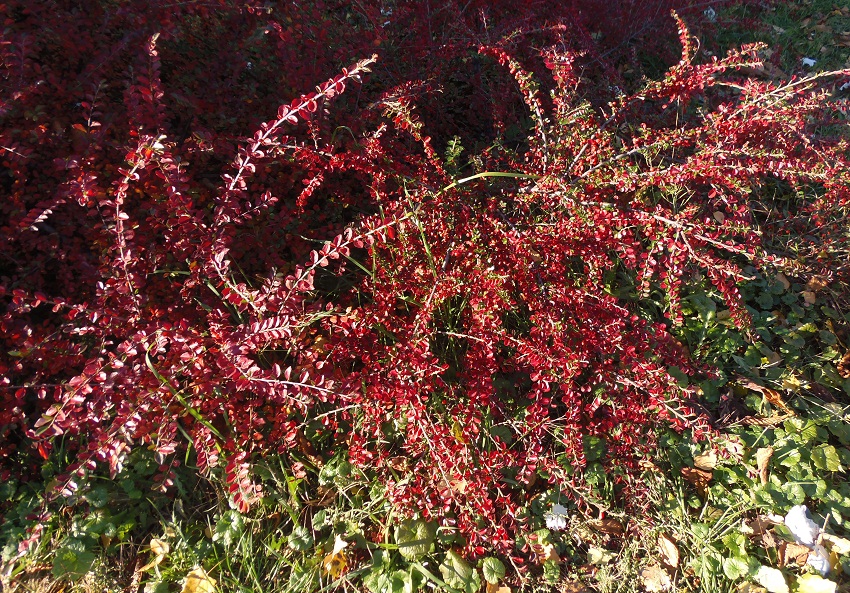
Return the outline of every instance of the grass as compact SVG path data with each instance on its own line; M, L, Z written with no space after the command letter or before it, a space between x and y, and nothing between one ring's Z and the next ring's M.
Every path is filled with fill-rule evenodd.
M8 482L0 486L0 498L15 503L0 529L3 590L25 592L143 590L147 593L219 591L320 591L335 590L408 593L427 587L454 592L542 591L623 593L635 591L782 591L767 569L778 569L787 584L802 586L800 556L789 555L794 541L786 526L772 519L803 503L837 538L850 533L850 488L846 474L850 461L850 382L836 368L850 345L850 294L846 286L818 286L805 267L753 274L742 291L754 320L756 339L752 345L729 321L714 291L696 286L684 299L685 320L678 337L696 355L720 368L719 377L690 386L700 394L719 432L712 440L696 442L687 434L662 434L656 457L647 461L642 483L647 493L642 516L626 516L609 475L591 478L587 496L591 510L570 508L567 530L544 529L546 514L560 498L558 492L544 491L530 497L525 519L534 528L521 543L537 554L540 563L485 584L492 563L469 564L452 556L451 548L459 543L451 529L401 524L384 497L384 487L337 456L321 468L304 452L304 474L297 476L272 457L258 470L266 489L261 505L245 517L232 509L220 475L198 482L188 457L176 477L176 498L154 497L148 486L157 467L149 451L135 451L116 479L94 483L87 493L48 522L39 548L19 562L10 562L39 501L38 485ZM850 67L850 7L821 0L773 3L769 9L737 8L716 15L723 25L705 40L705 50L717 53L744 42L765 41L772 45L764 75L773 77ZM830 580L841 590L850 589L850 541L828 544L836 557ZM41 477L48 482L55 471L48 462ZM419 534L414 541L403 535L412 529ZM803 57L817 62L805 67ZM61 450L51 460L58 466Z

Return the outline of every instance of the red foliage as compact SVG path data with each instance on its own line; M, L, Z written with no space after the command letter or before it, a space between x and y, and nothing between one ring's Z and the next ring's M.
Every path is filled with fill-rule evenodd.
M828 97L810 80L781 85L723 76L758 61L753 47L704 63L696 62L688 31L679 23L684 55L663 80L595 108L582 98L602 81L582 79L577 68L612 56L668 2L603 3L616 15L600 45L594 42L593 2L448 2L428 13L421 2L397 2L389 15L379 2L312 2L308 8L222 1L210 4L7 3L3 44L2 151L0 222L0 478L29 475L60 434L79 437L75 460L60 479L57 493L72 495L80 476L102 463L114 474L130 447L153 447L162 459L158 484L167 489L174 456L190 437L201 469L222 464L238 508L247 509L260 493L249 472L252 456L303 449L308 425L323 453L347 446L353 462L383 479L397 507L456 525L476 553L486 544L506 552L520 524L515 512L530 484L541 476L564 487L580 483L586 437L603 437L608 465L632 469L659 424L700 427L666 368L702 373L669 335L669 324L642 315L636 300L617 295L616 284L630 278L641 292L662 290L670 323L677 322L681 284L703 273L723 295L741 325L747 321L737 293L738 263L759 258L758 222L749 208L749 192L768 179L823 188L817 206L826 218L848 205L847 144L814 136L814 127L829 116ZM456 133L486 142L468 161L477 171L511 171L520 177L454 180L437 149ZM505 131L528 118L534 123L528 140L510 141ZM406 479L397 479L392 459L407 458ZM472 66L467 81L456 77L459 65ZM373 69L370 86L357 83Z

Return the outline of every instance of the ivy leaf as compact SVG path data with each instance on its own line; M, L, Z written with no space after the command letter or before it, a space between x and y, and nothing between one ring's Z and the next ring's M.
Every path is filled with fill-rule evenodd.
M812 461L817 468L824 470L833 472L841 470L840 458L834 446L830 445L820 445L812 450L811 455Z
M397 526L395 533L395 540L399 547L400 554L407 560L414 560L432 551L437 529L436 524L431 522L427 522L422 520L406 520Z
M470 593L474 593L481 587L481 580L478 572L463 559L459 554L452 550L449 550L446 555L446 559L439 567L444 581L451 587Z
M84 541L76 538L67 538L62 545L57 551L54 560L52 571L54 576L59 577L70 577L73 579L77 579L81 578L90 571L96 557Z
M723 560L723 571L725 576L730 580L735 581L746 575L749 571L748 561L746 559L738 557L730 557Z
M313 546L314 542L312 535L308 529L298 524L289 535L287 539L289 547L294 550L303 552L309 549Z
M491 584L496 584L506 575L506 569L503 563L499 559L492 557L488 557L483 560L482 569L483 574L486 581Z

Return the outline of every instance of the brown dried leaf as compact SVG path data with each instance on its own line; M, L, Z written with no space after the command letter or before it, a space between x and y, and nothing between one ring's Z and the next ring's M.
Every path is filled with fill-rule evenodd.
M663 533L659 535L658 542L659 550L663 564L666 566L674 569L678 566L680 558L678 549L674 540L666 534Z
M810 551L811 551L807 546L791 542L783 542L780 546L780 567L786 566L790 564L794 564L800 566L804 566L807 562Z
M543 544L537 543L533 543L531 547L536 556L538 562L542 564L550 560L560 564L561 560L553 544L547 543Z
M658 565L654 565L644 568L641 572L641 576L646 591L650 593L658 593L672 589L672 581L669 574L665 569Z
M781 395L781 394L774 390L767 388L762 388L761 391L768 402L784 411L786 413L794 415L794 413L792 409L788 407Z
M681 469L681 473L684 479L693 485L700 494L704 494L708 485L713 477L713 472L696 468L688 468L686 467Z
M769 462L774 452L773 447L767 446L769 447L759 448L756 452L756 461L760 479L762 484L767 484L769 471Z
M803 298L805 303L809 305L813 305L816 301L816 294L811 291L802 291L801 294Z
M790 289L791 283L788 279L783 273L780 272L775 275L775 280L781 284L785 290Z
M742 419L741 423L748 426L756 426L765 427L774 426L782 423L789 418L790 418L795 414L773 414L766 418L759 418L751 416Z
M618 520L611 518L604 518L600 519L589 521L589 525L595 530L605 534L617 536L623 535L624 531L623 524Z
M850 378L850 350L848 350L843 356L836 366L837 371L842 378L846 379Z
M582 582L578 581L564 581L559 585L558 593L590 593L590 589L587 588Z
M745 520L741 530L750 535L757 537L761 536L768 532L773 526L784 524L784 517L779 515L760 515L749 521Z
M829 283L826 277L822 276L815 275L810 278L806 285L806 291L816 292L820 291L828 287Z

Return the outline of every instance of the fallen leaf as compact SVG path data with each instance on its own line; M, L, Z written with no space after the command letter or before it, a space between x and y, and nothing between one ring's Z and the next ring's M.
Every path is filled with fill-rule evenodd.
M486 593L513 593L510 587L504 585L492 584L488 582L486 584Z
M713 449L694 457L694 466L700 470L711 471L717 466L717 454Z
M796 585L796 593L835 593L837 584L835 582L814 574L804 574L797 578Z
M750 426L758 426L765 427L774 426L782 423L795 414L777 414L775 413L766 418L758 418L753 416L749 416L742 419L740 423Z
M789 589L783 573L779 570L771 567L761 566L755 576L755 580L761 585L770 593L789 593Z
M786 413L793 414L793 410L788 407L781 395L775 390L759 386L759 389L753 389L762 393L767 401L772 404L772 405L781 409Z
M349 544L342 539L338 534L337 534L332 552L325 556L322 562L322 569L324 573L334 579L338 578L345 570L347 565L347 561L344 550Z
M202 567L198 567L187 574L182 588L181 593L215 593L216 581L209 576Z
M750 582L746 581L739 584L736 589L737 593L767 593L765 588Z
M559 564L561 560L553 544L547 543L543 544L535 543L531 545L539 563L542 564L548 561L553 561Z
M621 522L612 518L603 518L601 519L593 520L589 521L589 525L595 530L605 534L619 536L624 533L624 528Z
M559 585L558 593L588 593L591 591L580 581L564 581Z
M657 593L666 591L672 588L672 581L669 574L665 569L658 565L653 565L646 568L641 571L641 576L646 591L650 593Z
M678 549L674 540L666 534L663 533L659 535L658 541L659 551L661 555L662 563L666 566L674 569L678 566L680 558Z
M700 494L704 494L709 483L713 476L713 472L696 468L691 468L685 467L681 469L681 473L684 479L693 485Z
M850 553L850 540L831 534L822 532L821 535L822 540L831 551L841 555Z
M828 282L825 277L816 275L810 278L806 285L806 291L816 292L820 291L828 287Z
M801 389L803 385L799 378L792 374L787 376L783 377L782 384L782 388L796 393Z
M719 223L721 224L725 221L725 217L726 218L724 213L720 211L715 211L713 214L714 219Z
M607 564L616 557L616 554L603 548L595 546L588 547L588 563L592 565L600 565Z
M784 567L793 564L799 566L803 566L806 564L810 551L808 547L804 545L791 542L783 542L780 547L780 566Z
M150 544L150 549L154 556L149 563L139 569L142 572L159 565L163 561L170 550L170 547L168 543L162 540L156 538L152 538Z
M756 459L759 476L762 484L767 484L768 480L769 466L769 462L774 452L773 447L767 446L769 447L759 448L756 452Z
M837 364L836 368L838 373L842 378L846 379L850 378L850 350L848 350Z
M648 472L657 473L661 473L661 471L656 464L649 460L642 459L637 463L641 470Z
M802 291L801 294L803 298L805 303L811 305L816 302L816 294L811 291Z

